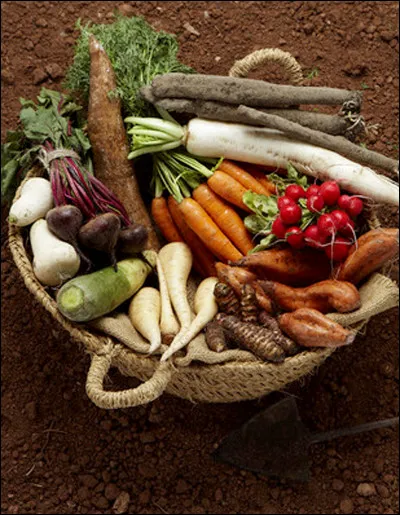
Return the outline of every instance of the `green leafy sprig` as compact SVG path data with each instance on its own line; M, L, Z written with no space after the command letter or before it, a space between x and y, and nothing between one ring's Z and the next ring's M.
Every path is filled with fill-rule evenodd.
M139 90L142 86L150 84L153 78L158 75L171 72L196 73L192 68L181 63L177 58L179 48L178 43L174 35L161 31L157 31L142 18L137 16L127 17L115 11L115 19L112 23L104 24L90 24L82 25L80 18L77 22L76 27L81 32L75 47L74 61L66 73L65 87L73 93L78 94L86 107L89 97L90 68L89 37L92 33L102 45L110 60L116 77L117 88L110 95L118 95L121 100L123 116L157 116L157 112L152 104L144 100L139 94Z

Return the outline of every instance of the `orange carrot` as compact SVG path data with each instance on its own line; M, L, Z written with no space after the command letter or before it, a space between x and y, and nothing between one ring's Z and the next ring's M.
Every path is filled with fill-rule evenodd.
M190 227L189 227L181 213L178 202L170 195L168 198L168 207L173 220L183 236L185 242L191 249L193 256L193 267L202 277L216 276L215 261L216 263L214 256Z
M157 197L153 199L151 205L151 213L153 218L160 230L165 239L169 242L184 242L184 240L173 220L169 211L167 201L165 197Z
M217 169L226 173L239 182L247 189L245 190L250 190L257 194L270 195L270 191L266 188L254 177L250 173L246 172L243 168L228 160L223 160Z
M217 195L206 184L202 184L193 191L192 196L216 223L221 230L244 255L254 248L254 245L250 235L244 225L243 221L236 211Z
M269 191L269 194L276 194L276 187L274 183L270 181L269 181L264 172L263 172L259 169L255 168L251 169L246 170L259 182Z
M234 179L226 173L220 170L216 170L207 182L208 186L216 193L225 200L251 214L253 212L243 203L243 195L247 190L241 183Z
M213 254L222 260L234 260L233 256L243 256L231 242L223 233L207 213L198 202L191 198L185 198L179 205L179 209L190 228L194 231Z

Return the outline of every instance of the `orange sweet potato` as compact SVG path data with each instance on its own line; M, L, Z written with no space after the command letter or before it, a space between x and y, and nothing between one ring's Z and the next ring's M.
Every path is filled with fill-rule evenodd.
M357 285L365 278L382 267L397 255L399 251L399 233L398 229L379 229L370 231L359 238L356 244L351 247L349 255L345 261L338 269L337 279L343 281L347 281L353 284Z
M274 280L292 286L306 286L329 278L331 274L331 266L328 257L323 253L317 250L311 249L296 250L289 247L279 249L277 248L262 251L247 255L235 262L229 263L233 266L238 267L244 267L253 272L261 279L265 279Z
M310 308L315 309L323 313L327 313L334 310L343 313L352 311L360 307L360 296L356 287L349 282L332 280L325 280L303 288L296 288L288 286L278 282L270 281L259 281L259 284L276 305L283 310L288 311L294 311L300 308Z
M316 310L308 308L301 308L293 312L283 314L278 317L278 322L281 330L301 346L308 347L337 347L351 344L355 338L355 333L346 329L339 324L331 320L323 314Z

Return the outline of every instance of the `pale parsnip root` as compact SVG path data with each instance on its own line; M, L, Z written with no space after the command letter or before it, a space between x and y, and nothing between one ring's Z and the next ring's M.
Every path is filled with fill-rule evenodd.
M175 335L179 332L180 327L173 311L164 271L159 257L157 257L157 270L161 303L160 331L163 339L171 341Z
M192 253L188 245L182 242L173 242L163 246L158 255L165 275L168 291L172 304L181 326L180 331L185 331L190 325L192 318L191 309L188 301L187 288L187 281L192 267L193 259Z
M133 298L130 303L128 313L132 324L139 333L150 342L149 354L151 354L161 346L160 317L161 308L160 295L159 291L156 288L146 287L140 290Z
M170 346L161 357L161 361L165 361L176 352L183 348L195 338L199 333L214 317L218 311L218 306L214 294L214 288L218 281L217 277L208 277L201 282L196 292L194 300L194 308L196 313L196 317L186 331L179 333L172 342Z

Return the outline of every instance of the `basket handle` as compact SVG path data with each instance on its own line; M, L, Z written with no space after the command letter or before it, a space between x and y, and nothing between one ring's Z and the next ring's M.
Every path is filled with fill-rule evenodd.
M137 387L117 392L113 391L105 391L103 385L104 379L108 372L112 363L111 355L101 355L93 354L91 364L87 375L86 386L86 393L93 403L99 407L105 409L113 409L134 407L152 402L160 396L165 390L172 376L172 367L169 362L161 363L156 370L151 378Z
M282 66L289 76L291 81L294 85L298 85L302 83L304 79L301 67L297 61L290 53L277 48L266 48L264 49L256 50L240 60L235 61L229 72L229 76L234 77L246 77L250 71L267 62L275 62Z

